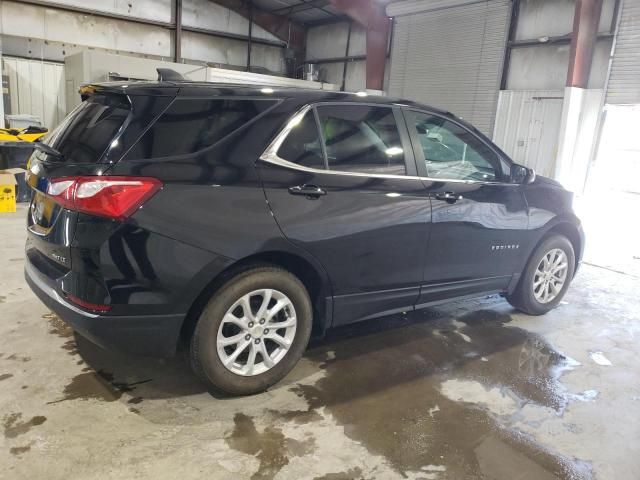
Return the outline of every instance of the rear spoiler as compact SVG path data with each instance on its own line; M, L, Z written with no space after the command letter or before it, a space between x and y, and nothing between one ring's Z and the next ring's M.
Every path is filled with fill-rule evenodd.
M111 91L115 93L123 93L122 89L118 92L118 86L110 87L108 83L99 83L95 84L87 84L80 87L79 92L82 101L84 101L93 94L99 91ZM158 75L157 82L178 82L185 81L185 78L179 73L172 69L164 68L156 68ZM112 82L116 84L119 83L126 85L127 81L123 81L119 82ZM140 79L135 79L135 81L140 82Z

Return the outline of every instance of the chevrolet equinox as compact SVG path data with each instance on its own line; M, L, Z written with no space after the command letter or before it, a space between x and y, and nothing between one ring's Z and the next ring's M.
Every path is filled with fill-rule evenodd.
M82 87L82 102L35 149L30 158L28 182L32 190L26 250L26 280L40 299L80 334L101 346L143 355L168 356L184 341L194 370L209 387L236 395L260 392L282 379L301 358L312 333L321 335L329 328L419 308L456 298L501 294L517 309L532 315L542 315L560 303L581 259L584 241L580 222L572 210L572 195L557 183L515 163L477 129L448 112L404 100L338 92L171 81L103 83Z

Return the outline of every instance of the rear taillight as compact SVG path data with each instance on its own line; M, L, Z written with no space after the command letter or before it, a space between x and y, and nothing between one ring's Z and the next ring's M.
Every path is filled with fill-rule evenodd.
M65 208L93 215L122 220L133 214L138 208L161 188L162 184L158 179L146 177L102 176L82 176L80 177L64 177L51 180L47 188L47 195Z

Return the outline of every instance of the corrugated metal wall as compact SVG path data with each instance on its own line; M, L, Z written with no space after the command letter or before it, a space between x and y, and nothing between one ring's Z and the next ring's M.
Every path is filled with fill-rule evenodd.
M622 5L621 18L614 53L606 96L606 104L640 104L640 0L624 0Z
M539 174L553 177L557 153L563 102L563 90L544 91L501 91L499 97L493 139L512 159L518 163L534 168Z
M42 125L51 129L59 124L65 115L64 65L55 63L8 57L2 57L3 68L9 79L9 86L11 103L10 110L5 104L5 114L27 114L34 115L40 118Z
M436 2L440 8L433 9L434 2L421 1L404 2L388 6L388 13L406 12L411 14L396 17L392 46L389 91L391 95L415 100L451 111L469 121L482 131L488 134L492 131L506 42L511 1L507 0L490 0L470 2L453 2L449 0ZM410 13L422 8L421 13Z

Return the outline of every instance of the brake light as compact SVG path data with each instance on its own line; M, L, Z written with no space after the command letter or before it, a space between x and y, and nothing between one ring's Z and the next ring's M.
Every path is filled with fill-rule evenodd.
M105 176L83 176L81 177L65 177L51 180L47 188L47 195L62 206L68 209L93 215L122 220L130 216L162 187L162 183L158 179L145 177Z
M113 306L104 304L97 304L86 301L74 295L70 294L66 294L67 299L79 306L87 310L98 312L107 312L111 310Z

